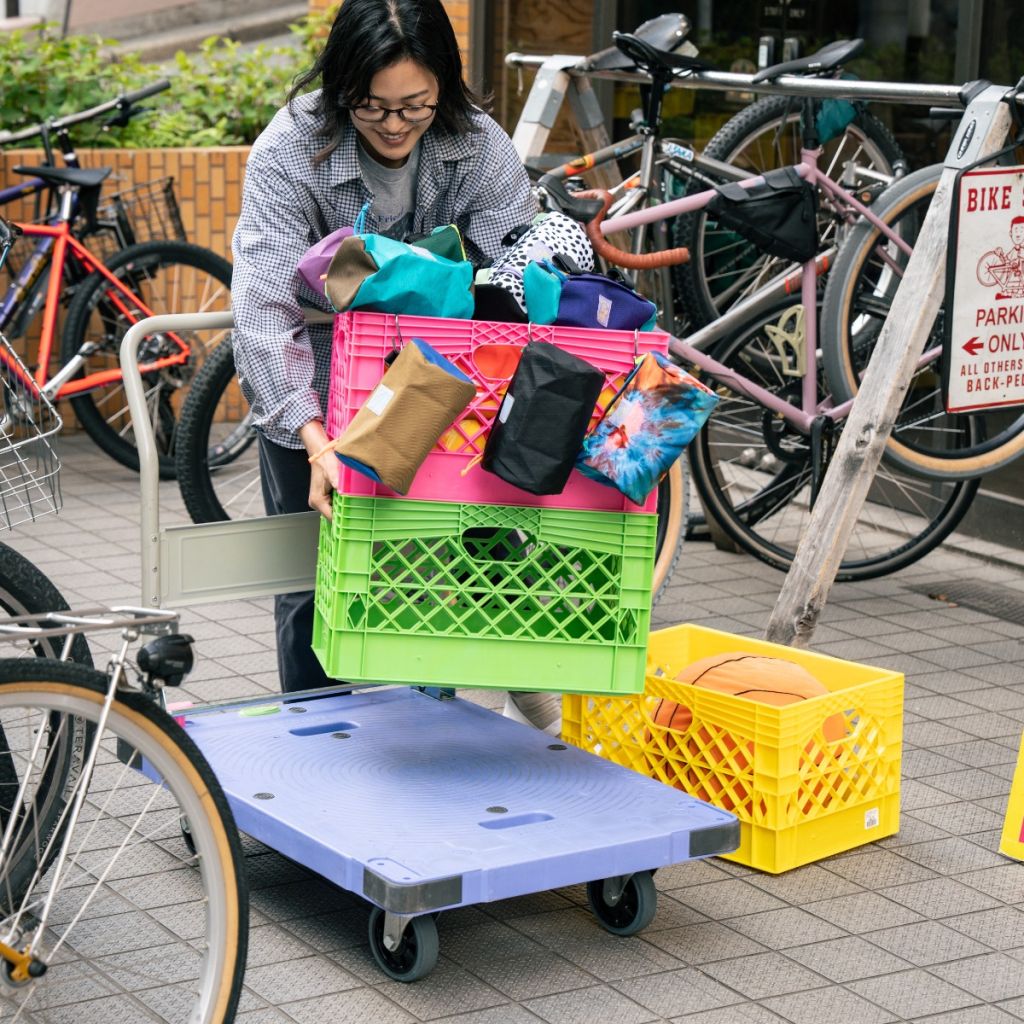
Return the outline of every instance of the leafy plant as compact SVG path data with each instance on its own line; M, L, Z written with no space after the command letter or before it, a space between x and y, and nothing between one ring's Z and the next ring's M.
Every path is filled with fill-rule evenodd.
M296 37L296 45L245 49L234 41L215 36L204 41L196 54L177 53L172 68L146 63L136 53L120 53L112 60L115 41L97 36L78 35L61 38L52 24L0 34L0 66L5 67L5 80L0 96L0 126L12 131L85 109L168 76L172 87L146 101L148 112L121 128L107 128L101 119L77 125L72 134L78 146L141 148L238 145L251 143L285 101L295 78L312 63L337 9L306 17L289 28Z

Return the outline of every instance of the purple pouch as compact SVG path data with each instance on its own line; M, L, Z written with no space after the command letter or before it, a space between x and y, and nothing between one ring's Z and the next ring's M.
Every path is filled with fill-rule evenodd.
M298 263L297 272L304 282L315 294L323 296L325 280L330 263L342 241L356 232L352 226L345 226L327 235L308 250Z

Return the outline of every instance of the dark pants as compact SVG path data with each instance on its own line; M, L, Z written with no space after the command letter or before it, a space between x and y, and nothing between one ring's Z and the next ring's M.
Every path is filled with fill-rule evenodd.
M330 686L332 681L326 676L311 648L314 598L312 590L275 595L275 618L279 674L282 690L288 692ZM309 511L308 501L311 471L305 450L284 448L259 435L259 456L262 490L266 514L274 515Z

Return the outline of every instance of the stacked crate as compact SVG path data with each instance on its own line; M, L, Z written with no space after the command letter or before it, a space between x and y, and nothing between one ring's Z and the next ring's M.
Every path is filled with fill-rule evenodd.
M350 681L593 693L637 693L643 689L656 533L656 493L639 507L618 492L574 472L562 494L536 497L475 466L521 350L530 340L552 342L603 370L607 381L594 415L597 420L643 352L667 350L668 335L347 312L336 317L327 431L338 437L383 377L387 357L407 341L421 337L473 379L477 394L428 457L404 497L343 465L332 521L321 524L313 647L329 675Z

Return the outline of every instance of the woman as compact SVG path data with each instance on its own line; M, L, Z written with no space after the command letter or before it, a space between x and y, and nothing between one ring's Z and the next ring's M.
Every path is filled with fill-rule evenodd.
M330 232L354 222L364 205L370 204L364 230L400 237L454 222L461 230L469 259L478 267L496 256L509 229L530 221L536 211L527 176L506 134L481 109L462 80L462 64L454 31L440 0L345 0L316 63L297 82L286 107L280 110L254 145L247 165L241 216L233 240L234 269L232 296L236 325L233 347L242 390L251 405L258 429L264 502L269 515L315 509L330 517L332 492L338 485L338 465L324 428L330 358L330 329L305 327L302 306L330 309L324 298L306 289L295 270L306 249ZM275 604L279 669L284 691L329 684L311 650L312 593L279 595ZM319 80L322 87L304 96L299 91Z

